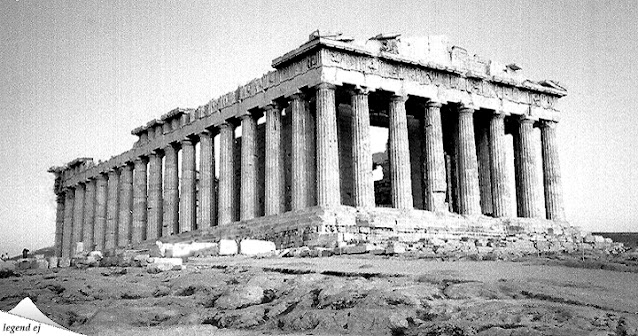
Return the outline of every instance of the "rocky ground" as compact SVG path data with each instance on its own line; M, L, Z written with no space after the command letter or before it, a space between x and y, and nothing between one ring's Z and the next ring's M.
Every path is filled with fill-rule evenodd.
M367 255L335 256L323 258L277 258L221 257L191 258L183 270L151 274L141 267L68 268L7 272L0 282L0 310L8 311L26 296L30 297L41 310L55 321L79 333L105 335L146 335L151 334L184 335L224 334L228 335L285 334L456 335L638 335L638 274L631 258L620 260L582 260L576 257L531 258L515 261L447 261Z

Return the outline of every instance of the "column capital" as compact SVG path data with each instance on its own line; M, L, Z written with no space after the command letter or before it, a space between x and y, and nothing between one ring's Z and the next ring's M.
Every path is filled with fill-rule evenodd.
M515 119L521 124L531 124L533 125L536 121L532 119L527 118L527 116L522 115Z
M272 101L272 102L264 106L264 111L268 111L275 110L281 111L283 108L283 104L279 103L275 101Z
M186 137L180 141L180 144L185 145L194 145L195 140L190 137Z
M227 120L222 123L216 126L217 127L221 130L225 129L229 129L234 130L235 126L231 121Z
M214 137L216 133L214 133L216 132L210 129L205 129L198 134L208 136L213 137Z
M407 94L399 93L392 93L390 97L390 101L395 102L404 102L408 99L408 95Z
M461 113L474 113L476 110L475 106L462 104L458 107L458 112Z
M364 86L357 85L353 87L348 89L348 93L351 95L365 95L367 96L371 91L370 89Z
M290 95L290 99L293 100L298 100L305 101L307 94L301 91L296 91L296 92Z
M555 129L557 126L558 122L557 121L541 119L538 122L539 129L540 128L551 128Z
M433 100L428 100L425 104L426 107L429 108L441 108L443 104L441 102Z
M139 164L146 163L148 162L148 158L145 156L140 156L134 159L134 164Z
M315 87L318 89L328 89L335 90L337 86L331 83L326 82L322 82Z

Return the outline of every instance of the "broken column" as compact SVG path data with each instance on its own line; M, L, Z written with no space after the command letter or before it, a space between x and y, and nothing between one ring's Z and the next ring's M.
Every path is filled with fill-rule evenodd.
M408 96L400 95L394 95L390 98L388 139L389 149L390 171L391 195L393 207L400 209L412 209L413 205L411 185L411 180L410 163L406 109L405 104Z

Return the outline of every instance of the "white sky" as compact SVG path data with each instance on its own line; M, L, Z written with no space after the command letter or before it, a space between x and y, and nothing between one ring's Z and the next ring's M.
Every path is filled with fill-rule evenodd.
M182 1L0 0L0 145L0 252L15 255L25 247L32 250L53 244L55 205L52 176L46 169L82 156L105 160L130 148L135 139L130 130L176 107L196 107L269 71L271 60L305 42L309 34L317 28L341 31L350 36L367 38L382 32L399 32L408 36L446 34L451 42L477 54L502 62L517 62L532 79L556 79L567 86L570 94L560 102L563 115L558 131L567 216L572 223L590 230L615 231L636 231L638 172L637 121L638 91L635 82L638 77L638 2L634 1L355 1L220 1Z

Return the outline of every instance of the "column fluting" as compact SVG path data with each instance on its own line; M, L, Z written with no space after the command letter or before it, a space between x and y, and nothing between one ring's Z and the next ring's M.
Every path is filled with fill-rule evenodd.
M211 131L207 130L199 134L200 150L200 200L198 206L200 213L200 221L202 228L217 226L216 209L216 200L217 196L215 192L215 173L214 136Z
M284 209L284 178L283 159L281 145L281 130L282 126L281 117L281 108L278 104L274 103L266 106L265 113L266 118L265 141L265 216L281 214Z
M291 188L292 196L292 202L291 207L293 211L303 209L310 206L310 186L308 176L308 170L310 169L308 152L311 150L309 142L309 113L304 93L296 93L291 98L292 128L292 175L293 175Z
M146 239L147 227L147 167L148 159L145 157L139 157L134 162L134 174L133 197L133 212L132 216L133 218L132 225L131 240L134 245Z
M196 212L195 177L196 160L194 142L192 139L187 138L181 141L182 154L181 181L180 185L181 189L179 212L179 233L188 232L195 229Z
M564 206L563 201L560 164L557 147L556 128L557 122L546 120L540 121L543 168L543 179L545 200L546 218L552 220L565 220Z
M82 239L83 243L84 251L93 251L95 247L94 244L94 234L95 212L96 184L96 179L92 179L86 182L85 201L84 210L83 237Z
M474 109L463 106L459 108L458 121L458 163L459 185L459 210L460 214L469 215L477 215L481 213L477 158L475 140L473 115Z
M533 128L534 121L529 119L519 119L517 126L517 130L514 139L514 153L516 177L517 211L519 217L534 218L541 218L542 216L540 209L540 205L537 184L538 179L536 170L537 160L534 143Z
M425 151L424 155L425 177L425 200L426 210L440 212L448 210L445 205L447 186L445 160L445 155L443 145L443 138L441 116L440 110L443 104L433 101L426 102L424 120L424 133Z
M54 244L55 248L55 257L61 257L62 255L63 238L64 230L65 204L66 196L64 192L56 191L56 217L55 236L55 240Z
M96 178L96 187L95 210L95 220L93 236L94 238L95 250L103 251L105 246L105 233L107 217L107 202L108 188L107 190L108 182L106 174L99 174Z
M132 220L133 198L133 164L127 163L121 169L119 185L120 191L118 211L119 212L118 219L117 247L126 247L130 243Z
M389 125L388 135L390 167L390 173L391 195L393 207L400 209L413 209L411 181L410 162L407 121L405 105L408 96L398 95L394 95L390 98L389 111Z
M240 201L240 220L248 220L256 217L257 201L257 171L256 142L256 120L249 112L241 116L241 125L242 129L241 144L241 170Z
M174 144L170 144L164 148L164 169L163 202L162 238L179 232L179 191L178 187L179 183L178 176L178 159L177 150Z
M475 129L476 135L477 159L479 179L480 201L481 213L487 215L492 215L493 213L491 177L489 148L489 123L481 120Z
M158 151L154 151L149 154L148 173L148 201L147 224L147 231L146 233L147 239L156 239L162 236L163 210L163 192L162 181L163 177L162 170L162 154Z
M351 103L353 116L352 121L352 160L354 176L353 194L353 202L355 207L370 208L374 208L375 204L374 191L374 187L372 175L372 160L370 130L370 118L368 96L368 89L357 87L350 92L351 96Z
M82 241L83 237L84 213L84 205L85 192L86 188L84 184L80 182L75 188L74 206L73 225L73 234L71 246L72 252L72 256L78 252L76 249L77 243Z
M328 83L322 83L317 86L316 95L316 133L317 189L317 205L325 207L340 205L339 157L338 146L336 109L335 100L335 86Z
M220 160L219 183L219 204L218 209L219 225L226 225L232 223L234 220L235 205L233 200L235 191L234 174L234 158L235 128L232 123L224 123L219 126L220 130Z
M509 186L510 180L509 173L507 169L507 160L505 152L505 147L504 114L493 114L490 120L489 141L489 152L490 162L492 201L492 215L495 217L511 217L511 196Z
M73 188L70 188L65 190L65 198L64 221L62 239L62 248L61 250L63 258L70 258L72 251L71 245L72 243L73 229L73 225L74 203L75 192Z
M119 170L116 167L108 172L107 219L105 233L105 250L112 250L116 248L117 243L118 221L119 211L118 213L119 193Z

